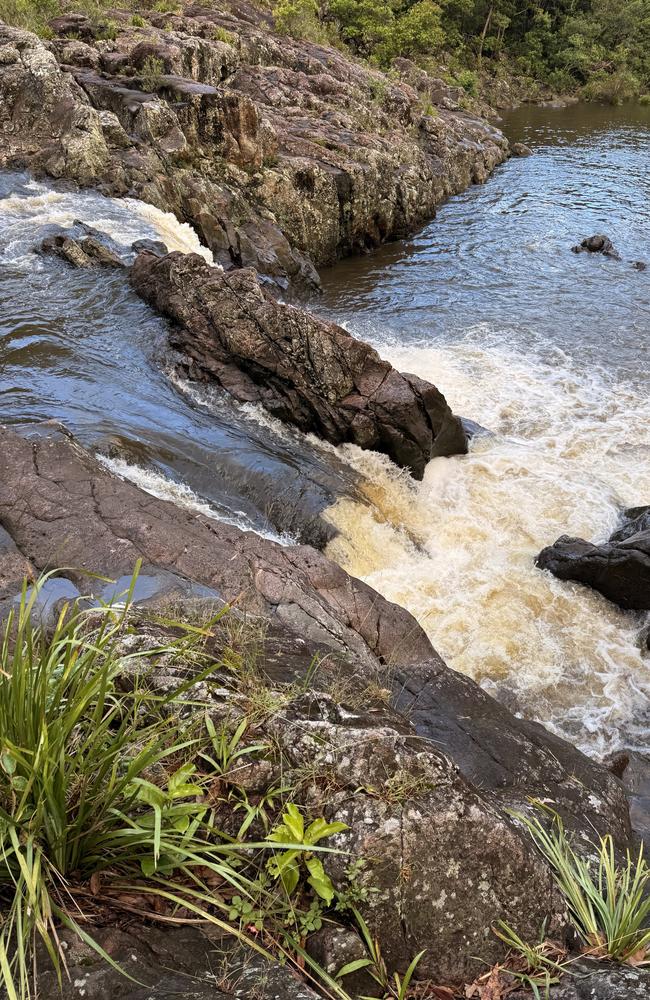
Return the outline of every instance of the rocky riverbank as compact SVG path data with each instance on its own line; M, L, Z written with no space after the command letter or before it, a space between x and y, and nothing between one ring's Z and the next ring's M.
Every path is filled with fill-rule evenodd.
M53 22L54 39L45 43L28 33L4 26L0 30L0 90L5 98L0 111L1 165L23 167L57 178L94 186L106 194L135 196L171 212L192 225L223 266L250 266L282 287L313 288L319 284L316 268L405 234L433 216L441 200L482 180L508 155L508 142L496 129L464 112L449 87L426 76L390 78L355 62L338 51L274 34L270 15L254 5L226 2L208 7L186 4L182 14L147 14L145 24L135 27L131 14L117 11L112 15L115 38L105 39L91 18L73 14Z
M171 614L204 622L217 609L237 626L208 632L214 675L196 694L216 722L247 725L246 795L258 806L287 784L302 813L338 824L324 865L340 898L350 892L390 971L403 974L419 951L420 997L448 997L504 957L507 949L492 928L504 919L526 940L537 941L540 929L563 941L572 937L566 902L517 814L532 816L534 800L551 806L586 853L594 834L610 834L620 852L635 845L624 788L616 775L539 726L516 717L467 678L447 668L414 618L307 545L283 545L154 497L113 474L59 425L0 427L0 616L14 609L24 580L65 564L41 589L36 609L47 627L65 600L109 601L126 586L138 560L142 564L122 642L141 654L139 676L157 694L192 672L192 660L171 663L158 655ZM318 287L317 268L410 231L432 216L442 199L486 177L510 152L500 132L461 109L457 94L403 62L390 79L332 49L275 35L268 12L235 0L138 18L116 10L110 39L86 16L57 18L49 41L0 24L0 163L114 195L140 198L192 224L223 269L210 268L203 258L143 246L130 273L135 290L172 321L170 338L189 377L212 382L241 402L256 402L299 430L381 451L419 477L431 456L463 453L466 432L437 387L393 368L344 330L276 300L277 293ZM93 885L83 888L101 946L146 985L132 987L70 938L68 996L146 998L150 993L182 999L229 996L306 1000L317 995L303 979L191 928L154 930L152 923L177 920L166 910L143 919L140 899L104 898ZM332 976L348 961L366 961L351 920L332 908L304 935L306 948ZM96 233L52 235L43 248L78 266L115 267L125 263ZM596 994L589 969L590 996L634 998L648 986L641 972L600 977ZM381 993L366 974L345 985L356 993ZM237 834L227 810L220 818L227 833Z
M595 831L612 833L620 847L631 844L628 808L622 786L612 774L542 728L515 718L468 679L446 668L411 615L381 597L309 547L284 547L158 500L114 476L59 429L42 427L0 431L0 445L6 469L0 485L0 522L4 528L1 561L2 599L11 603L25 575L30 579L62 557L75 568L43 591L44 610L64 594L69 599L92 590L106 598L105 584L93 584L89 571L125 578L141 558L143 590L133 596L147 608L185 607L188 614L204 601L213 606L236 600L238 610L266 621L266 638L256 644L256 686L267 689L266 707L249 738L266 740L277 749L259 779L264 789L277 784L276 767L300 792L300 804L309 813L345 823L349 831L334 838L335 845L368 860L361 879L369 892L358 902L390 965L403 970L419 949L428 949L419 969L422 978L441 983L469 982L477 973L476 958L491 964L503 956L503 947L490 928L503 918L532 939L543 921L559 935L568 920L544 862L509 810L529 812L531 799L552 803L574 835L585 844ZM155 663L160 634L145 621L136 626L143 652L152 649L149 682L162 690L169 685L168 670ZM239 684L222 674L213 710L231 719L245 709ZM327 864L335 880L345 879L340 860ZM337 963L336 946L329 944L330 961Z

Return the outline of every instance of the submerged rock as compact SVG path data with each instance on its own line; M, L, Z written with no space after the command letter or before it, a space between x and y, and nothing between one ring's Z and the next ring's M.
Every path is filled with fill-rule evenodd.
M577 581L592 587L621 608L633 610L650 610L650 507L631 508L624 513L622 526L604 544L596 545L579 538L563 536L537 556L536 564L539 568L548 570L560 579Z
M419 479L431 457L466 453L468 441L460 419L453 414L439 390L415 376L399 374L368 345L352 337L347 331L301 310L277 302L261 285L251 269L227 273L208 265L200 255L173 253L162 259L143 253L136 260L130 276L134 288L146 301L178 324L172 334L172 344L188 356L187 373L194 379L214 381L241 402L259 402L274 416L336 444L349 441L363 448L384 452Z
M510 150L513 156L518 157L527 157L532 155L532 149L524 143L520 142L516 142L510 144Z
M592 236L583 240L580 245L572 246L572 252L577 253L585 252L594 253L598 253L616 260L620 260L620 256L607 236L601 234Z

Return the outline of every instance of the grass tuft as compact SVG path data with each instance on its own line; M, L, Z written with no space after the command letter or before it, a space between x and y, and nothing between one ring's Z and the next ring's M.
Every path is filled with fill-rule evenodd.
M602 836L594 845L594 859L584 858L575 851L567 835L559 815L546 807L541 807L552 817L551 827L548 831L537 817L531 818L516 814L529 830L537 847L553 870L556 882L567 902L574 924L589 954L633 965L650 964L650 870L644 856L643 845L634 859L628 849L619 864L611 835Z

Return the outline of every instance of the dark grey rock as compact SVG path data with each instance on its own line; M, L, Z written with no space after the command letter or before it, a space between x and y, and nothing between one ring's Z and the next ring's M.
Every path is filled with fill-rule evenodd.
M650 529L649 508L642 507L625 512L623 523L606 544L596 545L579 538L563 536L537 556L536 564L539 568L548 570L560 579L576 581L590 586L624 609L637 610L650 610Z
M601 233L587 238L582 241L582 243L571 248L574 253L580 253L585 251L591 253L599 253L605 256L613 259L620 260L620 256L614 247L610 239Z
M158 257L164 257L170 252L164 242L158 240L146 239L140 239L132 242L131 249L137 254L144 252L150 253Z
M257 402L279 419L336 444L350 440L362 448L381 451L421 479L430 457L466 453L468 443L460 420L452 412L439 389L414 375L399 373L369 345L352 337L346 330L289 305L278 303L262 286L250 268L228 273L208 265L200 255L173 253L161 259L149 254L140 254L130 271L133 288L150 304L175 322L171 343L187 356L186 371L194 379L214 382L242 402Z

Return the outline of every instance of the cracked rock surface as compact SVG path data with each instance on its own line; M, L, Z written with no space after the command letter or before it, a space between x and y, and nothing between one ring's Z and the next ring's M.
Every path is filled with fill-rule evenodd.
M263 289L254 271L249 269L226 273L209 265L197 254L172 253L162 259L145 252L137 257L131 272L131 284L146 301L177 324L170 337L173 345L187 356L184 374L194 379L214 382L241 402L261 403L272 415L336 444L350 441L361 447L383 452L420 479L432 456L466 453L467 439L460 419L454 415L436 387L412 375L402 375L380 358L375 350L340 327L289 305L281 304Z
M182 579L210 589L211 599L235 600L243 611L258 613L271 622L271 644L260 655L273 686L309 676L315 651L331 662L310 681L313 691L297 698L266 725L272 742L281 746L308 808L342 819L351 827L339 844L368 859L367 880L380 888L363 903L364 912L388 959L403 971L419 948L429 949L425 971L460 981L474 972L473 956L491 962L501 956L501 943L488 931L494 919L505 917L524 933L532 936L545 916L561 931L565 918L550 873L506 808L527 809L530 796L552 803L584 848L595 832L611 831L621 846L630 843L629 814L622 786L612 774L542 728L517 719L469 680L446 668L411 615L389 602L306 545L285 547L153 497L110 473L59 428L41 426L0 430L0 527L0 577L10 592L19 574L60 565L83 594L92 586L84 569L118 577L131 572L138 557L147 565L147 581L155 572L174 575L169 584L177 590ZM382 698L377 702L377 689L393 687L393 708ZM340 861L332 859L332 874L341 879ZM190 597L202 592L185 588Z
M101 38L96 20L73 14L52 21L53 39L45 44L32 34L0 24L0 166L22 167L97 188L108 195L139 197L191 224L225 267L252 266L282 287L313 288L320 283L315 268L406 234L430 219L443 199L485 179L508 155L508 142L497 129L463 111L453 88L412 77L408 66L394 81L333 49L275 34L270 12L239 0L217 0L209 5L183 3L178 14L147 12L144 26L133 26L131 11L111 11L114 38Z

